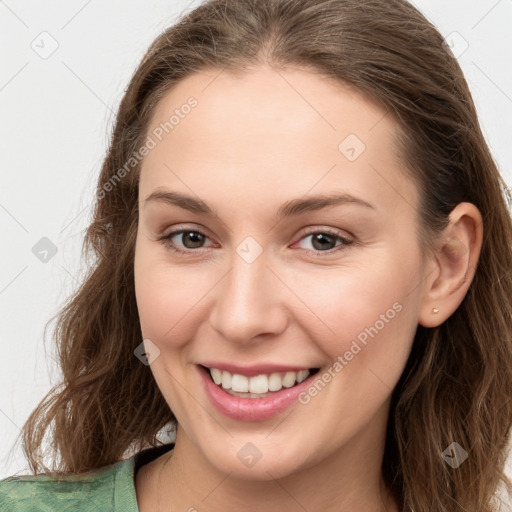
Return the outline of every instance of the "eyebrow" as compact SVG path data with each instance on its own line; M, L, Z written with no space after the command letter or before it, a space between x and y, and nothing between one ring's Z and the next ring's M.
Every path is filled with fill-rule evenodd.
M293 199L286 202L277 210L277 219L301 214L301 213L317 211L325 208L347 204L352 204L376 210L375 206L362 199L346 193L339 193L335 194L323 194ZM195 197L180 193L171 191L155 190L145 200L146 204L153 201L161 202L177 206L190 211L207 215L218 216L216 210L200 199Z

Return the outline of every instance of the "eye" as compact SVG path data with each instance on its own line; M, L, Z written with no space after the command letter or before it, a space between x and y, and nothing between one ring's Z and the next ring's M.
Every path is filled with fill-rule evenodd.
M160 239L165 246L170 249L179 252L187 252L191 250L203 248L205 241L209 239L206 235L196 230L183 229L174 231L160 238Z
M179 253L188 253L212 246L204 244L209 240L208 236L201 232L196 230L186 229L182 229L173 231L159 239L167 248ZM320 230L309 233L301 238L299 244L308 245L303 242L310 238L310 244L311 248L302 246L302 248L317 255L320 253L329 254L345 248L353 243L353 240L349 239L329 230Z
M310 239L309 245L313 248L305 247L301 247L309 251L313 251L325 253L331 253L342 249L346 246L352 245L353 241L338 234L330 231L323 230L310 233L303 237L300 242Z

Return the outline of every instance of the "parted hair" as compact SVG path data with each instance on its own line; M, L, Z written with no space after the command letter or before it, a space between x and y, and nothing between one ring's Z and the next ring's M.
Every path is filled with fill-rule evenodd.
M414 7L404 0L209 0L183 16L154 40L131 78L119 106L98 181L93 218L85 234L84 251L89 269L81 284L56 316L54 334L62 377L30 415L22 430L23 447L33 472L79 473L120 461L128 452L159 444L158 431L176 421L150 371L133 354L142 339L134 288L134 255L138 217L138 182L140 163L105 191L105 186L146 141L149 122L158 102L174 85L195 72L209 69L241 74L264 63L277 69L302 68L355 88L383 106L399 127L396 150L420 192L418 239L425 251L433 251L433 242L447 224L449 214L459 202L471 202L482 212L484 237L476 272L465 298L455 312L437 328L418 326L409 358L392 396L382 473L401 510L419 512L492 512L500 486L511 496L512 485L504 473L512 424L512 227L509 205L510 193L484 140L472 97L460 67L436 28ZM441 454L454 441L467 451L468 458L455 469L445 462Z

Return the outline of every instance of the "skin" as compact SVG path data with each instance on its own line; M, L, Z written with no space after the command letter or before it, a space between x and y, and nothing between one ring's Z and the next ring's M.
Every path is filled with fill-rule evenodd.
M380 475L391 393L404 369L418 324L433 328L450 316L464 298L474 273L482 241L481 217L475 206L462 202L452 213L449 225L436 242L435 255L423 256L417 238L418 189L404 174L393 143L399 127L379 105L346 85L329 81L306 69L277 70L265 65L239 76L216 70L198 72L182 81L157 104L148 134L193 95L199 103L145 158L140 172L139 217L135 261L135 285L143 338L149 338L161 351L149 368L179 424L175 450L142 467L134 482L141 512L180 510L222 511L251 510L398 511L397 505L384 486ZM402 308L308 404L295 403L281 415L261 422L238 421L223 416L212 407L202 387L195 365L208 359L248 364L275 362L328 369L366 327L372 326L397 302ZM276 210L288 200L345 191L372 204L373 208L347 203L276 220ZM217 216L192 212L162 201L145 201L156 190L177 191L200 199L216 210ZM195 250L189 239L178 234L172 240L185 254L173 252L159 238L181 228L206 234L203 247ZM337 147L350 134L355 134L367 147L356 160L350 162ZM262 249L261 255L249 264L235 250L250 235ZM249 441L263 454L253 467L245 467L236 454ZM347 246L335 238L314 246L312 234L328 230L354 241Z

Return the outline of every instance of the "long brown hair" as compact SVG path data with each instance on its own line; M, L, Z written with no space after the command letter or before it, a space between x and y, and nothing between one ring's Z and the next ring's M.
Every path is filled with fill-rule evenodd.
M464 300L452 316L435 329L418 326L411 353L400 381L393 392L382 473L402 509L418 512L449 511L491 512L495 492L502 483L512 496L512 485L503 473L512 423L512 221L506 204L509 193L484 140L468 86L455 57L444 48L442 35L406 0L212 0L199 6L159 36L151 45L134 74L123 96L99 180L93 220L86 233L84 249L92 259L87 277L59 314L55 331L63 377L61 384L52 389L30 416L23 429L24 450L34 472L48 471L41 448L48 442L54 456L54 472L82 472L118 461L130 451L156 444L158 431L175 419L158 388L150 370L133 355L142 340L134 291L133 266L137 224L138 162L130 169L125 165L147 141L148 122L158 101L175 84L198 70L215 69L241 73L264 62L278 68L293 66L312 69L321 75L352 85L384 106L401 128L399 152L421 193L420 227L425 248L448 222L448 215L460 201L475 203L483 217L484 239L476 274ZM440 455L455 440L468 452L468 459L454 470Z

